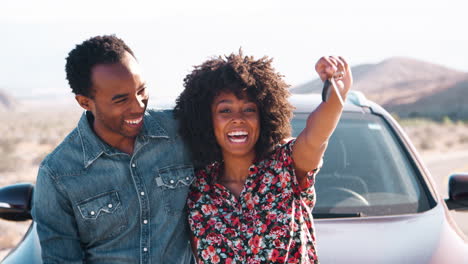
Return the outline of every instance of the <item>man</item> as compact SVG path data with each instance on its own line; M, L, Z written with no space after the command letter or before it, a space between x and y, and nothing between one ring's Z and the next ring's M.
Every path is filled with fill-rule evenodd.
M188 242L186 214L184 209L188 188L194 177L188 153L177 134L177 128L171 111L147 111L148 91L139 66L131 49L120 39L114 36L97 36L85 41L70 52L66 64L67 78L77 101L85 111L76 127L52 153L45 158L40 167L34 194L33 216L36 223L42 249L43 262L49 263L190 263L192 256Z

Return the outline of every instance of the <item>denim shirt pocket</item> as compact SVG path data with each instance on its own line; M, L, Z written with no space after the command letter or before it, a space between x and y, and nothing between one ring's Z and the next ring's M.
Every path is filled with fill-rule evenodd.
M179 165L177 166L172 166L168 167L160 168L156 171L156 176L155 180L158 187L162 189L163 193L162 198L164 202L166 212L169 214L179 214L183 212L185 207L188 192L190 184L194 181L194 168L190 165Z
M83 231L89 240L98 239L96 240L107 239L116 235L125 229L127 225L122 208L121 202L117 191L111 191L88 198L78 203L77 206L83 221L79 221L87 228Z

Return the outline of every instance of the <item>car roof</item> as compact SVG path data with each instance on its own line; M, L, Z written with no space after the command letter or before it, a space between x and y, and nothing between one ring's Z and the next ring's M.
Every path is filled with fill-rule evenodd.
M371 112L385 114L385 110L379 105L367 99L362 92L358 91L351 90L348 94L343 111L346 112L356 112L363 113L371 111ZM295 107L294 113L309 113L316 109L322 101L321 94L315 93L310 93L306 94L293 94L288 98L289 102ZM156 106L152 105L153 108L160 110L169 110L175 107L175 100L163 100L160 102L158 102Z
M294 112L299 113L309 113L313 111L322 101L321 94L315 93L311 93L307 94L292 94L289 99L290 102L295 108ZM376 108L374 103L370 101L366 98L362 92L356 91L350 91L345 102L343 112L367 112L371 108Z

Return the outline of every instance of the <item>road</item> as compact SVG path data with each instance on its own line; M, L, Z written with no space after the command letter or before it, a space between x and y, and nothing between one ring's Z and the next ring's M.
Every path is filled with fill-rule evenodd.
M439 192L444 198L448 198L448 179L449 175L459 172L468 172L468 150L466 151L455 151L450 153L438 154L432 154L422 155L424 161L437 185ZM451 211L451 215L457 223L461 230L468 236L468 211L460 212Z

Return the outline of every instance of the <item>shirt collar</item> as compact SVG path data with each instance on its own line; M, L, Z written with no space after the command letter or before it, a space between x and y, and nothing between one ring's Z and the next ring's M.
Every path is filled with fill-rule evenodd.
M84 166L86 168L89 166L103 154L110 155L116 154L121 152L101 140L94 132L89 121L89 120L93 118L91 112L85 111L80 119L77 127L82 146ZM141 132L137 137L137 140L146 141L150 138L169 138L168 134L158 121L146 111L144 117L144 123Z

